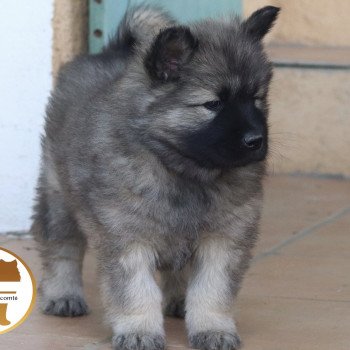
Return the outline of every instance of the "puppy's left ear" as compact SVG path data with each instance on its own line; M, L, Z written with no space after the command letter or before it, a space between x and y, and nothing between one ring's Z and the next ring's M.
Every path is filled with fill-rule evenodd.
M146 56L144 63L145 68L151 77L163 81L173 81L178 79L182 68L186 64L190 61L198 45L197 41L188 27L182 26L178 26L174 27L171 27L164 30L159 33Z
M280 8L271 6L266 6L256 11L243 23L243 27L248 34L257 40L261 40L269 31L272 27L280 11Z

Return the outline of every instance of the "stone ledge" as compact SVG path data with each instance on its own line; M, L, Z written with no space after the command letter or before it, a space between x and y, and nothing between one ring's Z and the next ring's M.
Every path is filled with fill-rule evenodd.
M292 45L267 45L267 51L275 66L280 67L290 67L336 69L350 69L350 47L331 47L321 46L317 47Z

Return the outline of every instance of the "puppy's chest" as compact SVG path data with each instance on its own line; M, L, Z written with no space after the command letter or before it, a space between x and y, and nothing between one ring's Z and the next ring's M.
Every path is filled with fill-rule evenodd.
M188 261L190 261L194 251L202 234L230 233L236 224L236 212L240 206L235 199L235 191L233 187L223 189L216 187L214 190L196 186L190 187L181 187L173 188L167 191L159 191L157 195L148 196L143 193L143 203L139 207L142 211L142 215L138 215L138 219L142 221L144 226L145 222L149 222L149 227L152 227L152 234L159 259L159 269L173 269L178 270L184 267Z
M183 235L188 239L191 239L202 231L212 230L218 225L220 220L224 214L234 210L234 205L232 200L233 194L231 192L223 194L198 187L197 188L183 189L179 188L178 190L163 194L152 203L148 203L152 208L152 212L157 222L162 223L167 232L171 235L175 233Z
M168 203L167 213L163 212L163 223L159 227L160 231L159 240L163 242L159 245L159 268L178 270L182 269L191 259L196 248L199 240L202 235L213 234L229 231L229 227L235 226L234 217L229 213L235 211L233 206L225 200L220 200L208 197L208 202L202 202L196 198L187 198L187 201L180 203ZM163 206L162 210L166 209Z

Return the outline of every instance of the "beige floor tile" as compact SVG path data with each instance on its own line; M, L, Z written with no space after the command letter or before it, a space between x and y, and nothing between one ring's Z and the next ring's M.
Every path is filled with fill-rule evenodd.
M292 236L303 229L321 221L327 217L339 211L344 208L350 207L350 185L349 181L344 181L317 179L296 176L291 177L283 176L274 176L266 178L265 194L261 227L261 234L257 245L256 252L260 253Z
M288 297L325 300L350 301L350 213L331 223L316 230L311 234L282 248L276 256L270 256L254 263L248 273L248 277L244 282L243 293L255 295Z
M343 258L345 262L350 260L350 212L342 216L335 221L324 225L306 237L295 242L291 245L287 247L283 251L284 254L296 256L305 256L318 258L322 259L324 257L332 257ZM350 262L348 266L343 266L350 268Z
M252 350L349 350L350 338L349 330L350 328L350 303L336 302L326 302L292 299L261 297L250 297L246 296L242 293L237 305L237 311L238 329L245 345L243 349Z
M350 301L349 268L349 263L345 259L334 257L323 257L319 258L311 257L282 255L268 258L253 265L249 271L243 285L242 293L248 295L273 296L279 297L298 298L321 300Z
M12 333L8 334L1 335L1 349L12 350L18 349L29 350L57 350L80 349L84 349L87 342L86 338L81 338L76 336L70 337L64 335L58 332L57 334L43 334L37 335L19 334L13 337ZM111 349L111 346L106 349Z
M188 343L186 331L184 321L179 319L166 318L165 323L165 329L167 337L167 342L169 349L187 349L188 347Z
M7 236L5 235L0 235L0 246L2 246L4 244L9 240Z

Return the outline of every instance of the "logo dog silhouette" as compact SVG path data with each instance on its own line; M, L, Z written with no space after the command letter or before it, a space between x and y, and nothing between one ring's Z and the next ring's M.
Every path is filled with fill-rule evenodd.
M19 271L17 267L17 260L15 260L8 262L1 259L0 262L0 282L15 282L19 282L21 279ZM2 326L6 326L10 324L12 323L7 319L6 315L8 303L0 303L0 325ZM1 283L0 284L0 295L1 293Z

